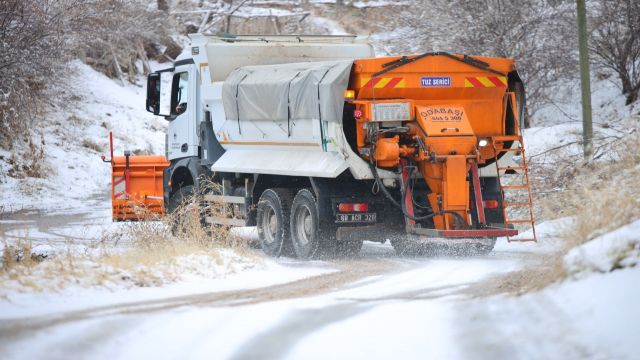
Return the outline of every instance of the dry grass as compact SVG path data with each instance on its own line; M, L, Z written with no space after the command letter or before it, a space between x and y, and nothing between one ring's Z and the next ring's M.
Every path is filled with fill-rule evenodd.
M27 177L41 178L45 178L51 170L47 163L45 157L45 147L44 137L41 136L41 140L38 144L34 138L27 139L26 145L20 150L13 149L12 155L7 161L10 166L8 173L9 176L20 179Z
M94 141L88 138L86 139L84 139L81 144L82 146L88 149L90 149L96 152L101 152L105 149L103 147L99 145Z
M560 175L556 178L563 179L563 183L551 185L560 189L541 199L540 204L545 218L557 218L563 216L571 216L575 218L575 224L564 231L563 237L567 243L567 248L575 247L596 237L640 218L640 149L639 136L633 135L611 147L610 152L619 160L593 162L577 166L566 176Z
M144 221L122 224L117 231L104 233L101 240L89 247L82 246L77 243L69 243L65 252L58 252L53 256L44 258L33 256L30 241L25 241L9 245L5 242L0 273L0 288L22 291L44 291L59 290L71 285L84 286L116 286L135 287L156 286L176 281L187 274L210 278L218 276L220 272L232 272L255 266L259 260L249 252L247 243L229 235L229 227L203 225L202 214L217 214L223 209L220 204L202 205L201 196L194 196L172 214L153 221Z

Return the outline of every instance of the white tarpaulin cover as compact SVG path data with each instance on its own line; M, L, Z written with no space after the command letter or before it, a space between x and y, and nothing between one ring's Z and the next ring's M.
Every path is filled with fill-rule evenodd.
M269 120L279 122L311 121L316 120L341 123L344 103L344 92L347 88L351 69L353 61L349 60L336 61L297 63L274 65L248 66L239 68L230 73L223 85L222 94L224 110L227 121L252 121Z

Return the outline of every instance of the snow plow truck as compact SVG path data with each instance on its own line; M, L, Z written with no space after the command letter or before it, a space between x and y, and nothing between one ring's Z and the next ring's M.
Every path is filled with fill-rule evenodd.
M433 251L489 253L498 237L518 235L515 224L534 224L528 173L520 129L524 116L524 90L514 60L440 52L404 56L374 57L373 46L356 36L245 36L219 37L196 34L172 67L148 75L146 110L168 120L165 158L138 156L116 157L114 164L114 220L129 220L140 216L132 212L136 204L150 205L151 213L173 212L187 196L199 192L203 178L221 185L219 191L205 195L205 199L235 205L232 217L206 217L209 223L237 226L256 226L261 246L267 255L312 258L327 248L340 253L358 253L364 240L384 242L389 239L398 254ZM507 208L522 207L520 219L507 218ZM507 201L507 191L520 191L520 202ZM511 174L518 174L525 180L504 182ZM131 172L137 165L147 169Z

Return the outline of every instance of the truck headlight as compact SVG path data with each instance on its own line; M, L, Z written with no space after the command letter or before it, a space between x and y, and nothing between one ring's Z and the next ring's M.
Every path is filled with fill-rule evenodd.
M480 147L484 147L488 145L488 140L484 139L480 139L482 140L479 140L478 145Z

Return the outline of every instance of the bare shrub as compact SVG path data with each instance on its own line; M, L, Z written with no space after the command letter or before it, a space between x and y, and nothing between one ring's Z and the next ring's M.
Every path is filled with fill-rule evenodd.
M626 104L629 105L637 100L640 92L640 3L636 0L600 0L592 3L592 16L591 20L593 28L590 45L592 52L596 55L594 58L599 66L612 71L617 74L621 84L622 92L626 97Z
M550 101L549 87L575 74L576 65L575 46L575 32L572 26L574 9L567 4L536 0L511 1L495 0L422 0L415 3L414 7L422 10L414 13L408 22L416 29L417 40L427 46L435 44L444 47L436 50L446 50L461 53L513 58L517 61L518 71L526 85L527 95L527 111L529 119L541 108Z
M575 222L565 230L564 237L569 248L584 243L600 235L640 218L640 199L637 195L640 191L640 184L637 180L640 175L640 149L639 142L640 138L636 133L611 146L609 152L614 153L618 161L596 162L586 163L577 167L565 168L571 170L570 175L564 178L565 186L541 199L540 204L544 209L547 218L557 218L563 216L574 216Z
M94 141L88 138L87 138L82 141L81 145L86 148L89 149L99 152L103 151L103 148Z
M29 129L39 114L45 101L43 94L47 84L51 82L53 74L60 70L67 57L65 39L66 22L65 12L68 7L72 7L81 1L66 0L52 1L26 0L3 0L0 4L0 80L0 141L0 147L12 149L16 141L24 137L29 138Z
M76 52L83 61L109 76L125 81L135 82L137 76L141 71L147 74L150 70L148 62L149 57L162 61L166 60L165 49L177 46L171 37L173 28L171 19L163 12L149 8L149 2L142 0L116 0L114 1L96 1L75 11L83 15L83 20L77 23L73 30L76 38L75 47ZM140 60L142 64L142 69L138 69L137 64Z
M47 165L45 158L44 138L41 138L40 144L36 143L34 138L28 138L26 145L19 156L14 150L8 162L11 166L8 172L9 176L16 178L34 177L35 178L45 178L50 170L50 169Z

